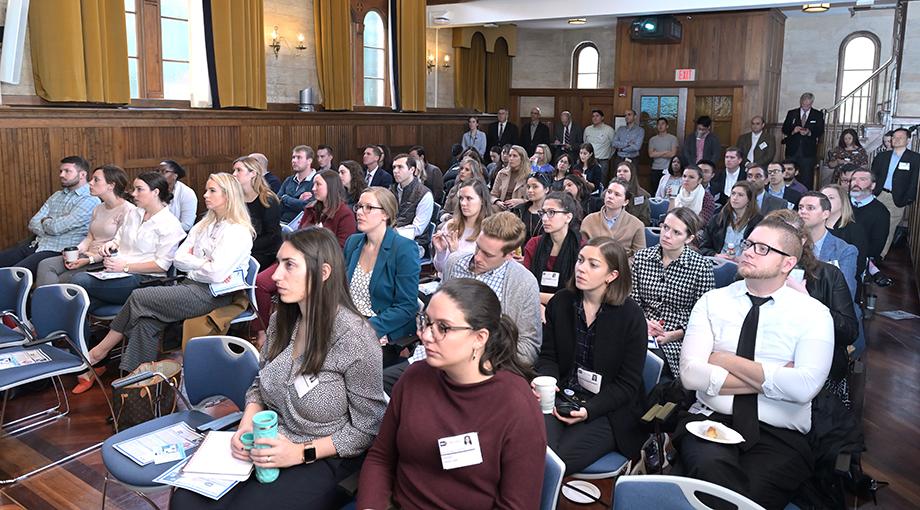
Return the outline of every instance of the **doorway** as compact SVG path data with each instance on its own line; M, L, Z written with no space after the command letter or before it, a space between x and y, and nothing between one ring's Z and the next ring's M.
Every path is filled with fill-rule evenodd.
M728 88L698 88L689 90L687 111L691 119L691 125L687 126L688 133L695 128L695 119L706 114L712 119L712 131L717 137L720 143L722 154L727 147L734 145L740 134L742 122L741 116L742 104L742 89L738 86Z

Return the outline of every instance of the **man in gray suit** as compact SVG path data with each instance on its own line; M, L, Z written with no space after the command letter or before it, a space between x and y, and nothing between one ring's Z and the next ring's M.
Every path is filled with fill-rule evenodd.
M765 121L762 116L754 116L751 121L751 131L740 135L735 145L740 148L744 157L749 162L760 166L766 168L769 163L773 161L776 153L776 144L775 140L764 132Z
M747 181L752 184L755 192L760 214L765 216L770 212L775 210L790 209L794 206L783 199L771 195L765 191L766 183L766 173L764 168L753 163L747 170Z
M573 121L570 111L565 110L560 113L560 121L554 124L554 145L562 148L563 151L570 154L575 153L582 143L583 137L583 128Z

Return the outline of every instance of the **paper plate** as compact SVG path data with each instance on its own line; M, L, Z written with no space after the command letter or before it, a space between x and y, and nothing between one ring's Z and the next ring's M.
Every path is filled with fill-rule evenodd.
M699 438L709 441L724 444L737 444L743 442L744 440L740 433L721 423L709 420L702 421L688 422L686 425L687 430ZM706 431L711 427L715 428L718 436L714 438L707 435Z
M583 504L593 503L597 500L591 498L586 495L574 490L570 486L575 487L591 495L595 498L600 498L601 492L599 488L593 484L582 480L572 480L562 485L562 494L569 500L576 503Z

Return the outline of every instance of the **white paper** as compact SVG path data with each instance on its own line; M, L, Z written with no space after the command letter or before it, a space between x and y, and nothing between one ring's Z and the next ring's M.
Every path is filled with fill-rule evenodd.
M87 272L87 274L100 280L106 280L124 278L131 276L133 276L129 273L121 272L110 272L101 271L97 272Z
M878 314L891 319L896 320L915 319L920 318L920 316L901 310L894 310L890 311L886 311L878 312Z
M251 461L243 461L232 456L231 441L235 431L210 431L197 451L191 457L183 471L184 474L213 475L226 479L246 480L252 471L253 464Z
M183 468L188 461L178 463L173 467L152 481L186 489L197 493L215 500L217 500L225 494L236 485L240 481L188 474L183 472Z
M184 421L149 433L135 438L116 443L113 447L139 465L144 466L153 462L157 452L162 451L163 446L173 444L181 444L186 452L198 446L205 437L190 428Z
M0 370L30 365L37 363L47 362L52 360L44 352L39 349L32 349L30 350L20 351L9 353L0 354Z
M426 295L432 295L440 287L441 283L440 281L434 281L422 284L419 284L419 291Z

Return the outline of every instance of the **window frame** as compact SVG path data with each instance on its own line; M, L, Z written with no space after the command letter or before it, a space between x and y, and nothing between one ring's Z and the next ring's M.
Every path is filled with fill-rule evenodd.
M139 97L130 99L130 106L148 106L190 108L191 104L190 99L166 99L163 66L163 62L183 62L170 59L164 59L162 45L162 19L180 19L169 16L161 16L161 0L135 0L135 28L137 48L138 74L137 72Z
M388 13L388 2L384 0L351 0L353 63L353 91L354 95L353 106L360 111L390 111L392 107L390 83L391 56L390 39L390 29ZM384 87L384 102L382 106L364 105L364 46L363 42L364 26L364 20L369 11L374 11L381 19L383 27L383 38L385 42L383 79Z
M600 53L596 44L591 41L584 41L576 45L572 53L571 82L571 88L578 90L592 90L600 88ZM592 48L598 56L597 68L595 73L578 73L579 61L583 50L588 48ZM578 88L578 79L580 74L586 74L584 75L595 74L596 78L594 88Z
M835 104L843 98L843 84L844 74L847 70L845 67L845 59L847 46L854 40L860 38L866 38L872 42L874 46L873 62L870 68L870 74L879 68L880 61L881 45L879 37L872 32L863 30L850 33L844 38L839 47L838 52L837 70L836 73ZM869 118L877 99L877 87L870 87L870 92L868 98L868 107L865 115L858 119L848 121L859 123L868 122L874 120Z

